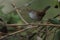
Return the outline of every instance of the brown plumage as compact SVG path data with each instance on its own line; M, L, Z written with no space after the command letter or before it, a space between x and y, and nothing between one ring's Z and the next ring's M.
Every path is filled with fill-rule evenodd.
M51 6L48 6L41 11L33 10L29 10L29 15L31 19L33 19L41 21L44 16L45 16L46 12L50 7Z

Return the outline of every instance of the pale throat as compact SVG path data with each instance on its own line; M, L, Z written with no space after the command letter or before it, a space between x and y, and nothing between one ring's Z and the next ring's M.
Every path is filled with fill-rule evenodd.
M29 13L29 17L32 19L37 19L38 18L36 14L36 12L32 11L30 12Z

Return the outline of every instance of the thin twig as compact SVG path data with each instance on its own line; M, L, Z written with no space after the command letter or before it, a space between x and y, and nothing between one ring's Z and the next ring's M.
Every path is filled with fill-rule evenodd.
M38 24L32 23L34 24L30 23L32 24L5 24L8 26L28 26L29 25L36 26L40 25L41 26L51 26L56 27L60 27L60 24ZM2 23L1 21L0 24L4 25L3 21Z
M15 3L12 3L12 5L15 9L18 15L22 21L26 24L28 24L28 22L23 18L21 14L20 15L21 9L19 13L19 9L17 9L17 6L16 8Z

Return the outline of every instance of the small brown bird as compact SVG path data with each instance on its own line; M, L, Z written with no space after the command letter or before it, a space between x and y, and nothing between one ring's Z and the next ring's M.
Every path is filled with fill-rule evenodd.
M51 6L48 6L41 11L33 10L29 10L29 17L32 19L41 21L44 16L45 16L46 12L50 7Z

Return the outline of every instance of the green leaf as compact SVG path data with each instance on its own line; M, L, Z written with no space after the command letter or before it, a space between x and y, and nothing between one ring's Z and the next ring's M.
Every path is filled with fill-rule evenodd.
M55 38L55 40L60 40L60 30L56 33Z
M60 20L56 19L50 19L49 21L54 24L60 24Z

